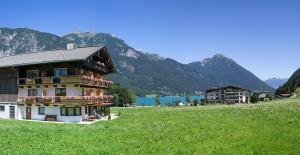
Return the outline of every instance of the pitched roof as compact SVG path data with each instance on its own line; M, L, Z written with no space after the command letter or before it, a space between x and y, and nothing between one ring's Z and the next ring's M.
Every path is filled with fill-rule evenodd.
M15 55L10 56L0 57L0 68L9 67L20 66L36 64L40 64L56 62L71 61L83 60L85 59L97 51L104 47L105 46L95 46L93 47L78 48L66 50L66 49L61 50L57 50L45 51L41 52L27 53Z

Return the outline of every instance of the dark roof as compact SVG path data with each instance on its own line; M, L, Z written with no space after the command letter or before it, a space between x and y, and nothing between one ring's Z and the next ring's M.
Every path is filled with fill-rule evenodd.
M73 61L84 60L96 52L105 47L106 46L96 46L92 47L78 48L66 50L66 49L61 50L57 50L45 51L41 52L27 53L9 56L1 57L0 60L0 68L9 67L21 66L37 64L41 64L57 62Z
M236 86L224 86L226 87L222 87L209 89L205 92L211 92L212 91L226 89L228 88L239 89L250 91L252 90L249 90L249 89Z

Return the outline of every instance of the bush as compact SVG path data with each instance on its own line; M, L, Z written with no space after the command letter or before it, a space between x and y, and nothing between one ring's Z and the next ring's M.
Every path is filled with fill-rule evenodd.
M199 103L200 103L198 99L195 99L193 102L194 107L195 106L199 105Z
M257 103L259 100L259 94L257 93L253 93L250 98L250 102L253 103Z

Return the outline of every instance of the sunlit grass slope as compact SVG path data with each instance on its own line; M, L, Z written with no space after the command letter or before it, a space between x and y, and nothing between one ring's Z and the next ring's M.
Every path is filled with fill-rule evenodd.
M201 107L187 107L133 108L122 109L118 108L111 110L116 113L121 112L121 117L115 120L107 122L101 122L91 125L62 124L42 123L23 121L0 120L0 154L299 154L300 150L300 97L291 99L275 101L254 105L241 105L229 106L221 105Z

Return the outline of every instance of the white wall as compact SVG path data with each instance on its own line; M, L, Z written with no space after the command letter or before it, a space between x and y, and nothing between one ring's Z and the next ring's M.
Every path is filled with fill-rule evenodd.
M0 118L9 118L9 106L5 104L0 104L1 106L5 106L5 110L4 111L0 111Z
M23 97L28 96L28 88L19 88L18 95L19 97Z
M14 106L15 108L15 119L19 119L20 117L20 112L17 105L15 104L17 103L0 103L0 105L5 107L5 110L4 111L0 111L0 118L2 118L6 119L10 118L10 106Z
M45 120L45 116L46 115L56 115L57 117L57 121L62 122L81 122L84 116L85 110L85 108L83 107L81 107L81 111L82 115L80 116L61 116L60 113L60 107L58 106L38 106L32 105L31 108L31 114L32 120L39 120L43 121ZM26 119L26 106L21 106L20 109L22 109L21 112L22 118L25 119ZM45 113L46 114L44 115L39 115L38 112L38 107L45 107Z
M32 105L31 108L31 116L32 120L45 120L45 116L46 115L57 115L57 121L66 122L81 122L84 117L85 113L85 109L83 106L81 109L82 115L80 116L61 116L60 113L60 107L58 106L45 106L45 115L42 115L39 115L38 112L38 108L39 106ZM74 87L73 85L66 85L66 90L67 96L82 96L82 88L78 87ZM47 96L55 96L55 87L48 87L48 88L41 86L40 88L36 88L38 91L38 96L42 96L43 89L47 91ZM19 114L18 117L20 119L26 119L26 106L19 106L18 109ZM19 88L19 94L17 94L21 97L25 97L28 96L28 88L24 87L25 88ZM7 115L8 118L9 116L8 114L4 114L2 115ZM61 88L63 87L59 87L57 88ZM5 110L9 110L8 108ZM0 116L1 118L1 113Z
M20 117L19 115L19 119L26 119L25 116L26 116L25 111L26 113L25 108L25 106L18 106Z
M51 87L47 87L49 88L42 88L42 90L40 91L46 90L47 92L47 96L55 96L55 88Z

